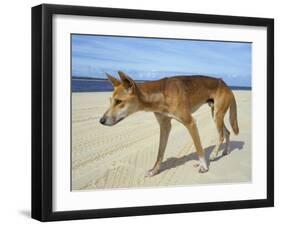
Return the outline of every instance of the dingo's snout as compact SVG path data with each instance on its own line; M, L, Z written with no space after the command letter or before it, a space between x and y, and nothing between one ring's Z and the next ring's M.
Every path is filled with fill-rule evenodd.
M108 126L112 126L118 123L124 119L126 117L120 117L116 118L114 117L110 117L106 115L105 115L101 118L100 118L99 122L103 125Z
M102 119L101 117L99 122L104 125L106 123L106 119L103 115Z

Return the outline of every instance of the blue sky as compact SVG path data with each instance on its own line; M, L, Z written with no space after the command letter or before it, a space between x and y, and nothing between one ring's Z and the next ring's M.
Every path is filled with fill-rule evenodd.
M155 80L163 77L177 75L189 75L194 74L207 75L222 78L230 85L245 86L251 86L252 48L251 43L223 42L210 41L188 40L162 39L105 36L85 35L72 35L72 76L80 76L105 78L105 71L117 76L117 71L121 70L129 74L132 78L140 80Z

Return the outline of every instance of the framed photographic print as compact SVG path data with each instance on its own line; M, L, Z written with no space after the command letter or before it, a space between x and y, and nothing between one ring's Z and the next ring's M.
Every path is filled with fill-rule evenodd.
M156 214L245 208L268 207L274 204L274 19L152 11L43 4L32 8L32 217L41 221L47 221Z

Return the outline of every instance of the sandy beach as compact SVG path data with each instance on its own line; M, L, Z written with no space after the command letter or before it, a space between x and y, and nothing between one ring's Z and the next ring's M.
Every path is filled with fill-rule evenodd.
M172 120L172 128L160 173L152 177L145 177L146 171L152 168L156 159L159 140L159 126L153 113L139 112L132 115L113 127L102 126L98 121L109 105L110 92L72 93L72 190L126 188L164 186L178 186L223 183L238 183L251 181L251 91L234 91L238 107L238 123L241 131L238 136L234 136L228 121L228 113L225 118L226 125L231 132L230 141L231 154L221 157L221 151L217 160L210 162L209 171L203 174L198 173L198 168L194 167L197 162L197 157L193 143L188 132L184 126L175 120ZM217 140L217 132L208 105L204 105L198 111L193 114L196 120L202 144L205 149L207 160ZM223 143L221 150L225 147Z

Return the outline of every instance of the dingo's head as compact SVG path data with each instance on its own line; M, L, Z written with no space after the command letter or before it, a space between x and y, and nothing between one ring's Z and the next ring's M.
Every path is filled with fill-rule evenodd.
M114 90L111 98L110 99L110 105L108 110L104 114L100 121L101 124L109 126L115 125L123 119L137 111L139 106L139 100L138 96L137 87L133 79L132 79L124 73L120 71L118 71L121 81L108 74L107 73L108 80L112 83Z

